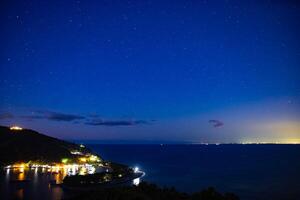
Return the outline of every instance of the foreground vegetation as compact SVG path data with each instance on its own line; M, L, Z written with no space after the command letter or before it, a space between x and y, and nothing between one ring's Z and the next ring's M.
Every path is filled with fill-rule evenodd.
M93 191L85 192L80 194L70 199L75 200L240 200L237 196L231 193L222 194L218 192L213 188L211 187L198 192L192 194L188 194L177 191L175 188L160 188L154 184L150 184L145 182L141 182L138 186L128 186L111 188Z

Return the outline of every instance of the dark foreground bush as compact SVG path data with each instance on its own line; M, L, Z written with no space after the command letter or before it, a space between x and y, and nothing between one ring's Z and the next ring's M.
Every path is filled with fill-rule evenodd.
M231 193L222 194L218 192L213 188L209 188L196 193L190 194L179 192L174 188L160 188L154 184L150 184L143 181L139 186L133 186L113 188L106 189L81 193L71 199L74 200L238 200L239 198L235 195Z

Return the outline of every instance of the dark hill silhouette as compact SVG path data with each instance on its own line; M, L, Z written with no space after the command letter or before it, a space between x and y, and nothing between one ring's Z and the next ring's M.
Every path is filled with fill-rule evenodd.
M0 126L0 165L5 165L20 161L25 162L33 161L50 162L60 162L62 158L74 158L75 156L69 152L72 150L79 150L85 153L91 152L85 148L81 148L79 145L41 134L35 131L29 129L17 130L12 130L8 127Z

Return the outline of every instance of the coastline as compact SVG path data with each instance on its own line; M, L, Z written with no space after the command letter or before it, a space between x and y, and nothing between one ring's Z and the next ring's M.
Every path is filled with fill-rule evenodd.
M145 174L145 172L139 171L141 172L130 174L129 176L125 176L121 178L112 180L112 181L107 182L103 183L99 183L83 185L75 186L70 186L63 183L58 185L60 186L64 189L68 190L85 191L89 191L93 190L104 189L118 186L131 185L133 185L129 183L135 179L142 178Z

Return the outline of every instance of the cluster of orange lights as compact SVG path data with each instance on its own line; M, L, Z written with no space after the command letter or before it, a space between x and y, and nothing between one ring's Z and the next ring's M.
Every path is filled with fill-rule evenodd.
M39 168L46 172L57 172L57 173L61 171L77 171L82 168L93 168L93 165L87 164L58 164L52 165L36 164L20 163L16 163L18 164L9 165L4 168L10 170L10 169L15 170L17 170L22 173L26 169L39 169Z
M85 155L87 156L79 157L78 160L80 163L96 163L101 161L101 160L98 156L92 155Z

